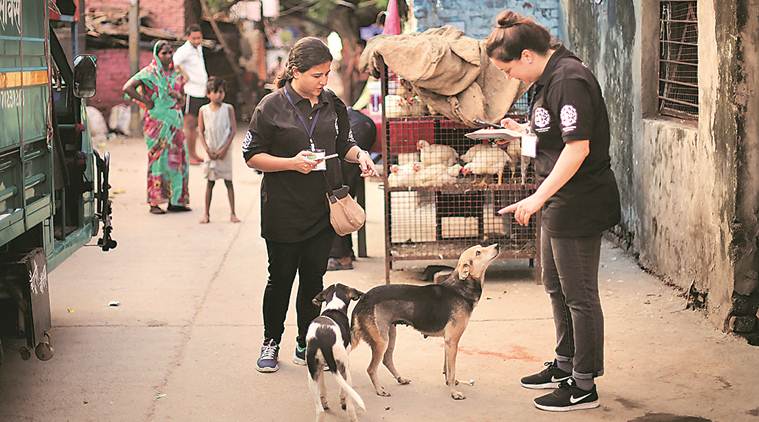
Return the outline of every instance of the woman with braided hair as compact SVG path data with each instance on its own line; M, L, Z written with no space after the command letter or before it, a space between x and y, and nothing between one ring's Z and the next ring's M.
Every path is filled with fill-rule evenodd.
M513 213L518 224L527 225L532 215L541 209L541 255L543 284L551 300L557 340L554 360L538 373L522 378L522 387L537 389L557 388L552 393L536 398L533 403L540 409L550 411L565 411L599 407L598 395L594 378L603 375L604 322L598 291L598 268L602 233L620 221L619 193L610 163L609 146L610 142L609 123L605 102L598 82L590 70L572 53L560 44L552 43L549 31L531 19L507 10L497 16L497 25L487 39L486 50L492 62L507 75L532 85L529 124L520 125L510 119L503 119L502 125L525 133L522 137L522 148L537 143L535 163L540 185L534 194L499 211L503 213Z
M289 53L285 67L277 82L278 89L264 97L255 109L243 145L243 156L248 166L264 173L261 185L261 235L266 240L269 276L263 297L264 341L256 367L259 372L274 372L278 370L278 355L292 287L297 272L299 279L296 306L298 331L293 362L305 366L305 340L308 326L320 311L312 302L313 297L324 289L322 281L335 233L330 223L326 192L343 185L340 164L337 160L316 159L318 153L328 155L337 154L340 160L360 165L362 176L375 175L376 171L369 154L356 145L352 137L346 106L334 93L326 89L332 58L327 46L318 38L309 37L298 40Z

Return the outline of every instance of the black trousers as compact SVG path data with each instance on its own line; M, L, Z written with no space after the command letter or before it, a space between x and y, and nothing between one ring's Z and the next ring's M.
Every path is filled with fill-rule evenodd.
M268 339L274 339L279 345L284 329L284 324L288 309L291 292L296 272L299 277L296 305L299 344L304 345L308 327L310 323L320 313L320 308L312 303L312 299L323 290L323 277L326 271L329 252L335 233L330 225L313 237L299 242L289 243L276 242L267 240L268 266L269 276L263 299L264 337Z

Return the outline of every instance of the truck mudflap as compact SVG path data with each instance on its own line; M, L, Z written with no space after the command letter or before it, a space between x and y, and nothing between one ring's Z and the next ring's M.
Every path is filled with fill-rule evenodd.
M16 332L9 333L5 332L0 334L10 334L17 336L25 337L27 345L19 350L23 359L29 359L33 349L38 359L45 361L51 359L54 353L50 340L51 317L47 265L47 259L43 248L36 248L24 254L9 255L3 256L0 264L5 272L5 283L0 284L0 288L5 294L3 300L10 301L16 310L16 317L10 319L10 324L6 324L3 329Z

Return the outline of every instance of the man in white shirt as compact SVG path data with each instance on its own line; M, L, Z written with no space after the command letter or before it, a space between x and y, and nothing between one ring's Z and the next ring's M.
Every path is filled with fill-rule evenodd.
M201 44L203 39L200 25L192 24L186 28L186 42L176 50L173 56L173 63L188 79L184 87L184 91L187 97L184 112L184 127L189 154L190 164L196 165L201 163L202 159L198 155L196 150L197 122L198 112L201 106L209 102L206 91L206 84L208 79Z

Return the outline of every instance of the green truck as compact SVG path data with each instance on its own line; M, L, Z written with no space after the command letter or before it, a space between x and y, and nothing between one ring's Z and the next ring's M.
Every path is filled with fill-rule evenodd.
M94 56L82 55L70 60L51 25L72 27L72 35L66 46L71 51L71 43L75 45L78 14L75 4L51 0L0 0L0 365L3 351L2 340L25 339L25 345L19 348L23 359L30 359L32 350L40 360L50 359L53 354L49 332L51 321L48 282L48 273L78 249L100 234L97 244L106 252L117 245L111 237L110 202L108 198L109 155L100 157L93 148L87 126L84 99L95 95L96 65Z

